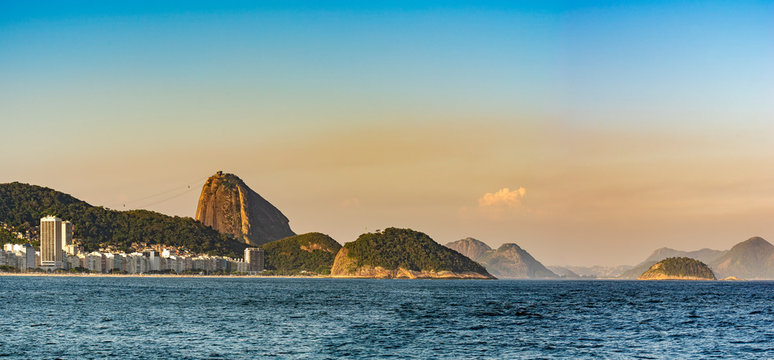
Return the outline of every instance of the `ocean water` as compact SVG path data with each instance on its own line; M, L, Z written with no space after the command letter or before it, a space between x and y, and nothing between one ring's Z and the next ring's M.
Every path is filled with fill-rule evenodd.
M648 282L626 281L504 281L376 280L249 278L150 278L0 277L0 355L18 358L288 358L505 359L530 358L716 358L751 359L774 358L774 282Z

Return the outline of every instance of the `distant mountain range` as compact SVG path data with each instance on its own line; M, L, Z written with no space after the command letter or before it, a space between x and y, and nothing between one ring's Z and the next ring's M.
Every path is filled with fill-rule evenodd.
M601 278L606 279L615 278L633 267L629 265L605 266L595 265L597 266L549 266L548 268L561 276L564 274L569 274L565 277L570 278L574 277L570 274L575 274L581 278Z
M526 251L521 248L517 245L512 243L504 244L495 250L483 242L473 238L466 238L444 245L477 262L486 268L490 273L498 278L509 279L552 279L559 278L559 276L547 268Z
M774 279L774 245L759 237L753 237L732 247L732 248L710 262L710 266L719 278L724 278L732 276L743 279Z
M441 246L424 234L408 229L387 229L383 232L363 234L354 242L346 244L340 249L335 241L323 234L313 233L295 236L289 225L289 221L279 210L248 187L235 175L218 172L203 187L197 211L197 220L185 217L169 216L146 210L117 211L93 205L49 188L15 182L0 185L0 221L17 231L33 229L44 215L55 215L74 222L74 234L87 252L106 246L128 252L135 244L162 245L187 248L193 252L240 257L245 246L266 244L267 266L278 273L325 273L332 268L334 276L368 276L370 271L374 277L492 277L518 279L599 278L636 279L664 259L681 257L699 260L709 266L718 278L774 279L774 245L759 237L754 237L735 245L729 250L702 249L693 251L682 251L669 248L659 248L636 266L558 266L546 267L525 250L513 243L504 244L496 249L474 238L466 238Z
M509 279L554 279L558 278L571 279L596 278L619 279L638 279L656 264L668 258L688 258L697 260L709 266L718 279L733 278L755 280L774 279L774 245L759 237L754 237L737 244L728 250L716 250L707 248L691 251L682 251L664 247L655 250L642 262L634 266L545 266L516 244L505 244L495 250L482 241L470 237L445 244L446 246L477 262L483 266L495 277Z
M753 280L760 279L774 279L774 245L760 237L754 237L735 245L730 249L725 251L708 249L703 249L692 251L681 251L668 248L661 248L656 250L642 262L618 277L624 279L636 279L656 263L667 258L678 257L685 257L698 260L708 265L718 278L736 277L736 278Z

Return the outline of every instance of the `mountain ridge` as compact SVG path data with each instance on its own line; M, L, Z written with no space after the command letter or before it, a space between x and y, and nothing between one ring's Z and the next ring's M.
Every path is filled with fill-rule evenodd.
M736 244L724 254L713 261L709 264L711 265L720 278L731 277L735 277L745 279L774 279L774 245L762 238L757 236Z
M683 257L696 259L706 264L708 264L718 257L722 256L727 251L704 248L698 250L688 251L677 250L667 247L663 247L655 250L642 262L636 265L630 269L622 273L618 278L627 279L635 279L637 278L655 264L667 258L676 257Z
M445 246L456 251L481 264L493 275L499 278L522 279L558 278L560 277L547 268L530 254L514 243L507 243L502 245L497 249L493 249L483 242L472 238L467 238L448 243Z

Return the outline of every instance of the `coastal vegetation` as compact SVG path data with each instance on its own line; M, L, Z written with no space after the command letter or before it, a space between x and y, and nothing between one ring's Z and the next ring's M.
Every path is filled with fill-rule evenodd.
M91 205L70 195L44 187L15 182L0 185L0 221L7 223L19 231L25 231L38 225L41 217L48 215L54 215L73 223L74 238L79 239L81 244L87 252L97 250L101 247L112 246L123 251L130 251L133 243L159 244L187 249L192 252L213 255L240 257L246 245L238 241L231 236L219 233L213 229L191 218L165 215L155 212L144 210L119 211Z
M29 242L25 239L23 239L19 238L10 231L4 228L0 227L0 244L10 243L15 244L25 244Z
M704 263L695 259L684 257L673 257L662 260L654 265L639 277L640 280L716 280L715 276L711 269Z
M426 234L409 229L388 228L380 232L361 234L356 241L345 244L337 256L331 273L337 276L394 277L393 274L378 274L382 269L388 271L399 270L406 273L415 272L421 272L423 277L431 273L448 272L453 273L448 277L458 277L459 273L473 274L485 278L491 277L484 267L462 255L435 242Z
M265 270L277 275L292 275L312 273L324 275L330 273L335 257L341 247L339 243L327 235L315 232L292 236L264 244L260 247L264 250Z

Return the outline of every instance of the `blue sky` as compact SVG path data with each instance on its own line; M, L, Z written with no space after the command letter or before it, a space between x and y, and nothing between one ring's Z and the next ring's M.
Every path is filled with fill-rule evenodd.
M473 235L494 245L513 240L552 263L574 263L572 256L591 246L611 247L611 252L585 254L589 263L615 263L625 252L632 262L655 246L724 248L748 236L769 234L767 217L774 214L770 147L774 120L774 1L684 1L380 2L230 1L216 2L113 1L107 2L0 2L0 117L7 156L0 159L0 181L23 181L57 188L96 204L113 207L222 170L235 173L276 204L290 217L297 231L324 231L345 243L367 228L410 226L425 230L442 243ZM506 188L527 188L521 204L503 209L475 209L478 199ZM165 213L192 216L197 196L194 192L150 207ZM47 160L53 157L68 159L66 165ZM617 241L624 236L637 246ZM565 255L551 250L564 246Z

